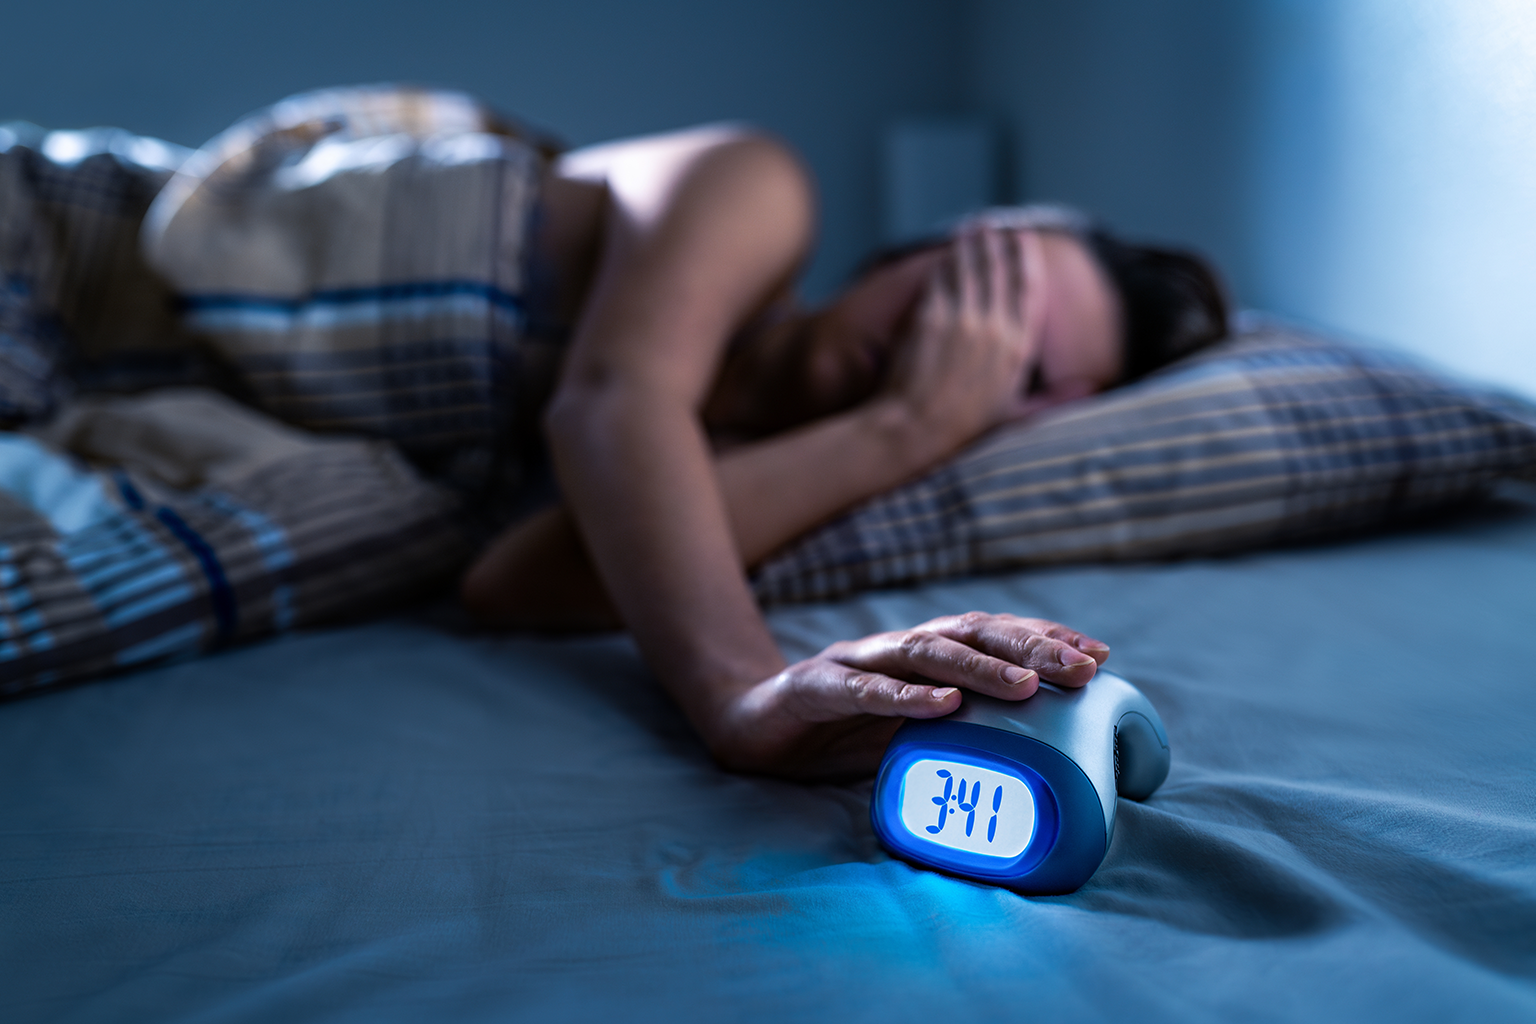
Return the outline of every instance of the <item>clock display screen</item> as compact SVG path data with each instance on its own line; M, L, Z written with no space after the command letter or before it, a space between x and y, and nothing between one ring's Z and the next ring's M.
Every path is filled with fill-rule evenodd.
M1021 854L1034 836L1037 816L1034 797L1028 785L1017 776L952 760L924 759L914 762L902 778L900 819L907 830L916 837L959 850L1002 858L1014 858Z

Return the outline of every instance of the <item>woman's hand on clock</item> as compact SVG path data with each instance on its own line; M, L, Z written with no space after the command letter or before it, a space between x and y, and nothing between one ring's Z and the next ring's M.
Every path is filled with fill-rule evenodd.
M972 612L934 619L913 628L834 643L815 656L796 663L739 695L723 709L716 729L708 730L712 752L727 768L802 778L851 778L871 773L889 740L904 718L937 718L959 709L962 688L1009 700L1022 700L1034 694L1041 679L1072 688L1086 684L1109 655L1108 646L1068 627L1046 620Z

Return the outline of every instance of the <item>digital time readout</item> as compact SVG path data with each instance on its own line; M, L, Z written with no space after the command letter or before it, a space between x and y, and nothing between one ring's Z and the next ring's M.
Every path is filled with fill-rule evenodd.
M961 851L1007 859L1015 858L1027 848L1035 832L1037 816L1034 797L1028 785L1019 777L979 766L949 760L925 759L913 763L903 777L900 816L904 827L916 837Z

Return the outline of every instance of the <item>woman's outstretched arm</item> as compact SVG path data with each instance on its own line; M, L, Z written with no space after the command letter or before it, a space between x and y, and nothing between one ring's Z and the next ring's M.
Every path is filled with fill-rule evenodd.
M750 568L784 544L859 501L904 482L949 455L1008 412L1013 397L1008 385L1030 353L1038 305L1008 313L1008 303L995 303L960 333L1021 334L1021 344L976 343L972 337L953 343L959 311L926 307L887 387L867 402L769 438L736 446L715 458L715 472L742 567ZM483 619L516 628L567 630L615 628L622 624L607 597L567 510L556 507L514 525L488 547L466 578L465 599ZM1000 295L1009 292L1007 267L1014 265L1023 292L1045 292L1046 265L1036 237L981 232L964 239L960 255L968 280L987 274L987 291ZM944 269L941 261L930 261L932 270Z
M773 675L784 666L747 589L697 411L717 370L726 338L792 274L811 240L812 201L804 176L790 154L768 140L740 133L704 131L637 144L606 161L602 174L609 193L602 258L545 422L557 476L606 590L660 680L706 739L741 686Z
M1017 698L1032 692L1037 671L1064 682L1086 682L1103 647L1053 624L980 615L828 649L822 656L786 668L748 590L726 500L698 415L727 339L797 266L810 237L810 192L796 162L778 145L753 136L694 133L611 162L604 174L610 197L603 259L547 421L557 473L603 585L654 671L721 761L731 767L801 774L868 770L890 731L889 716L927 717L952 711L959 699L948 683ZM925 426L899 397L841 425L846 441L873 445L896 458Z

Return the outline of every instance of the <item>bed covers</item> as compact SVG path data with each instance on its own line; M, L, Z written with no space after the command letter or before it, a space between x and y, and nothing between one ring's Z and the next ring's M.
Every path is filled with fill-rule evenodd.
M477 103L461 94L379 87L306 94L258 112L196 153L117 129L51 132L26 124L0 125L0 662L0 696L305 625L434 593L463 566L483 525L467 513L467 495L490 522L518 506L521 454L508 439L536 437L510 423L535 417L559 345L523 336L522 247L542 156ZM141 224L148 216L153 255L189 294L176 294L140 252ZM303 397L279 392L300 377L310 383ZM251 405L283 414L289 425L262 416Z
M287 424L322 433L351 432L390 440L430 475L487 498L521 479L518 464L554 378L562 346L545 329L530 250L545 159L538 137L462 93L395 84L318 90L286 98L241 120L197 150L162 188L144 216L142 244L146 259L175 291L187 326L237 373L254 405Z
M866 821L867 786L803 786L718 772L619 635L562 641L461 632L440 612L303 635L0 705L0 1018L9 1021L634 1021L1271 1020L1516 1021L1536 1017L1536 630L1530 629L1536 561L1536 503L1523 496L1468 519L1353 543L1180 563L1066 568L944 584L774 612L771 622L787 651L802 655L835 638L973 606L1045 615L1073 623L1114 645L1110 666L1145 688L1167 721L1175 760L1167 785L1145 805L1122 804L1114 844L1100 873L1075 895L1032 899L914 869L881 853Z

